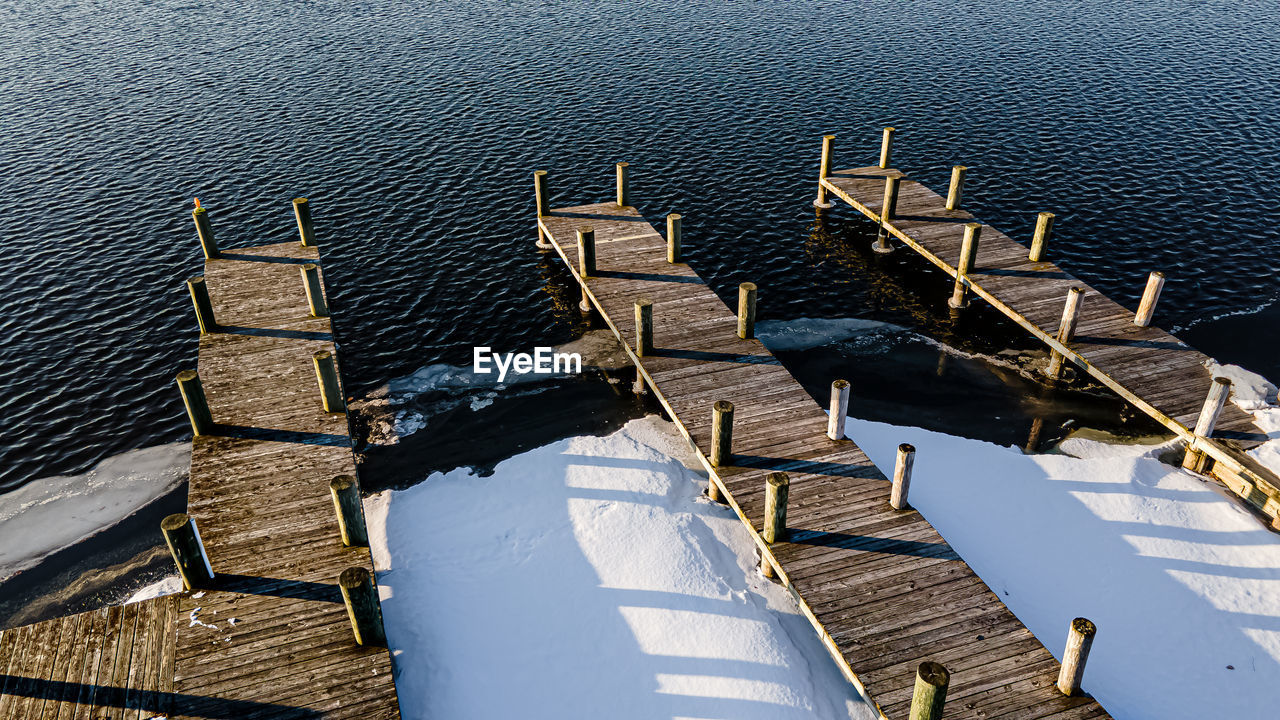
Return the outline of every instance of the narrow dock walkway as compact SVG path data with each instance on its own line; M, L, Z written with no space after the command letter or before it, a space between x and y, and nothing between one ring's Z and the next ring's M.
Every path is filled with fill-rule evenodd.
M538 224L636 364L645 381L691 443L724 497L747 525L781 582L789 588L848 678L867 691L887 718L906 720L917 667L922 661L939 662L951 671L945 718L1108 718L1090 697L1066 697L1054 688L1059 664L916 511L895 512L889 505L890 484L853 442L826 437L827 415L758 340L737 337L735 315L687 264L667 262L667 243L634 208L611 202L547 210ZM779 470L790 474L789 536L769 547L762 538L765 477ZM710 463L712 403L726 399L735 405L732 460L719 468ZM654 352L643 357L637 355L634 303L642 298L652 301ZM594 230L597 272L584 280L578 270L577 230L586 225Z
M1068 361L1214 460L1210 471L1257 510L1273 520L1273 528L1280 529L1280 479L1240 452L1266 439L1265 433L1255 425L1253 417L1228 401L1223 408L1210 438L1197 438L1194 429L1214 379L1205 365L1211 359L1160 328L1134 325L1135 314L1051 262L1029 260L1029 248L988 225L982 224L975 263L966 275L969 292L987 302L1050 347L1062 353ZM886 177L900 178L896 207L883 227L894 237L954 278L958 274L965 223L980 222L963 209L948 210L944 198L896 169L871 166L827 173L819 182L827 190L879 225L885 202ZM1056 337L1069 289L1083 289L1075 336L1064 345Z
M328 483L337 475L356 475L346 415L323 410L312 358L317 350L335 351L329 317L311 317L298 267L320 261L317 249L293 241L225 251L205 265L205 280L219 327L201 336L198 368L216 428L193 439L188 504L218 579L212 588L11 629L0 633L0 717L10 720L33 718L399 718L390 654L385 647L357 645L337 581L340 572L355 565L373 571L368 548L343 546Z

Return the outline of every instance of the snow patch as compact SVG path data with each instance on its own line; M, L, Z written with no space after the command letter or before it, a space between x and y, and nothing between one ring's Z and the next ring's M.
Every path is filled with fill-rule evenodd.
M1237 365L1221 364L1211 358L1205 361L1205 366L1214 378L1224 377L1232 381L1231 401L1243 410L1250 412L1270 407L1276 398L1277 387L1260 375L1247 370Z
M50 555L113 526L179 485L186 477L190 460L190 443L173 443L129 451L101 461L92 469L82 474L50 477L30 482L0 496L0 582L32 567Z
M182 592L183 586L181 578L175 575L166 578L141 588L126 600L124 604L130 604L175 594Z
M757 574L753 540L731 510L701 498L706 479L688 468L697 464L670 424L653 417L633 421L608 437L577 437L532 450L499 464L487 478L462 470L433 474L421 484L402 491L386 491L365 502L387 633L397 666L397 686L406 718L720 717L751 718L872 718L876 715L841 674L788 593Z
M1118 719L1192 717L1243 720L1273 718L1280 695L1280 577L1280 540L1213 484L1157 460L1165 446L1113 445L1076 438L1063 442L1060 454L1026 455L1019 450L918 429L850 419L845 430L883 471L892 469L898 443L909 442L917 448L909 500L1021 620L1060 660L1070 619L1083 615L1099 626L1084 678L1084 686Z

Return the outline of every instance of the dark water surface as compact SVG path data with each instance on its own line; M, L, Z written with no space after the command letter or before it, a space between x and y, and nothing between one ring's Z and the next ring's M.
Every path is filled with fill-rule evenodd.
M544 3L120 2L92 4L15 2L0 12L0 487L80 471L123 450L182 439L189 433L172 375L196 360L196 327L182 279L200 271L201 257L189 213L191 197L201 197L225 248L295 237L288 200L301 194L311 198L350 393L361 395L429 363L466 364L473 344L511 351L567 341L583 328L580 316L547 296L565 293L566 273L535 249L531 171L548 169L555 205L610 198L614 161L630 161L634 202L651 218L681 212L689 262L725 297L744 279L760 284L761 319L861 317L890 322L975 352L1030 345L1006 325L978 334L949 324L941 278L902 252L881 259L864 252L868 230L846 210L815 227L812 206L820 135L836 132L836 166L871 164L882 125L898 127L895 164L940 190L953 163L970 166L966 206L1016 238L1029 237L1037 210L1057 212L1053 259L1119 301L1135 303L1149 269L1170 275L1156 322L1180 330L1201 349L1280 376L1268 310L1280 287L1271 265L1280 226L1280 7L1273 3L1032 1L876 3ZM941 408L930 423L951 430L996 405L966 402L967 386L957 381L927 387ZM867 407L892 420L896 403L879 383L862 383ZM926 388L903 380L904 406L922 406ZM986 393L992 397L1021 394L1016 383Z

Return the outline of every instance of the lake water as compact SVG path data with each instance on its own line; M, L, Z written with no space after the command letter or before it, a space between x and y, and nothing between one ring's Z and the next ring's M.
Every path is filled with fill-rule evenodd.
M1037 210L1057 213L1051 258L1119 301L1135 304L1148 270L1162 269L1170 276L1156 321L1210 354L1280 377L1272 334L1280 282L1270 265L1280 226L1280 8L1268 2L1110 2L722 3L219 3L122 0L108 3L10 3L0 10L0 412L0 488L84 470L124 451L182 440L190 433L172 375L195 362L198 336L183 279L200 271L201 257L189 213L193 196L203 200L224 248L295 238L289 198L311 198L349 394L364 395L431 363L466 364L474 344L512 352L571 340L587 325L555 298L572 294L566 271L535 248L531 171L549 170L554 205L611 198L614 161L630 161L634 201L652 220L680 211L688 261L725 299L746 279L760 285L760 319L864 318L901 329L850 344L783 357L816 390L835 372L856 368L854 406L867 416L1018 444L1032 408L1048 416L1111 427L1133 422L1114 401L1071 392L1046 394L980 357L941 371L935 341L981 356L1035 345L1000 321L953 324L945 308L946 282L908 252L872 256L867 225L845 209L816 226L812 206L821 134L836 133L836 167L872 164L883 125L898 127L894 163L936 189L945 187L951 164L967 164L966 207L1016 238L1029 238ZM158 548L157 518L183 503L180 490L116 529L0 586L0 618L34 618L99 602L167 562ZM548 435L613 426L644 408L610 394L598 377L560 388L589 411L475 457L437 454L429 435L370 455L367 484L409 482L415 468L484 463ZM526 401L516 409L490 410L514 426L546 403ZM464 436L469 416L462 413L450 432Z

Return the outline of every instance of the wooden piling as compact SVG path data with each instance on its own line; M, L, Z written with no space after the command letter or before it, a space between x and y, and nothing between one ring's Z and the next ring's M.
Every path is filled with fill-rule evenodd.
M187 280L187 286L194 305L198 324L201 334L213 333L217 328L210 296L203 276L195 276Z
M534 171L536 214L539 219L550 214L549 207L548 193L546 183L547 171ZM540 249L551 249L555 246L547 238L539 221L536 230L536 246Z
M829 175L832 150L834 135L825 135L822 139L822 149L817 197L813 205L820 210L832 208L834 203L827 201L827 191L822 182Z
M909 720L941 720L949 682L949 673L944 666L935 662L924 662L918 666L915 685L913 690Z
M218 259L220 255L205 208L197 206L192 212L202 249L207 260Z
M629 192L629 163L625 162L616 163L617 187L617 204L621 207L631 207Z
M196 370L185 370L178 373L176 379L184 403L195 436L210 434L215 426L202 384Z
M958 261L955 283L952 296L949 300L949 306L954 309L966 308L968 303L967 282L967 276L973 269L978 251L981 227L980 223L965 223L960 257Z
M188 514L172 514L162 520L161 529L184 584L185 589L189 591L213 586L215 577L195 521Z
M831 390L829 419L827 435L831 440L842 440L845 436L845 428L850 390L850 383L846 380L838 379L832 382Z
M896 212L896 204L898 199L900 184L900 177L885 177L885 184L882 205L880 226L876 242L873 246L874 251L880 253L887 253L892 251L892 247L888 243L889 225Z
M636 336L636 354L642 357L652 355L654 351L653 336L652 302L644 297L634 302L635 312Z
M740 284L737 323L737 333L740 338L745 339L754 338L754 327L756 311L757 287L754 283L746 282Z
M1056 338L1058 342L1065 346L1073 339L1078 319L1080 304L1084 290L1078 287L1071 287L1066 299ZM1065 361L1065 356L1056 350L1052 350L1048 367L1046 373L1050 379L1056 380L1060 378L1062 369Z
M314 239L312 219L307 198L295 198L292 202L300 235L301 245L305 247L314 247L316 244Z
M1080 691L1086 663L1096 630L1094 623L1084 618L1075 618L1071 624L1057 683L1058 690L1071 697Z
M945 206L946 210L959 210L965 176L967 168L964 166L953 166L951 176L949 188Z
M1211 437L1218 419L1229 396L1232 386L1232 381L1224 377L1214 377L1193 431L1196 440ZM1189 443L1182 464L1183 468L1196 472L1203 472L1207 464L1208 456L1194 448L1194 441Z
M360 645L380 645L385 643L385 637L377 592L371 573L363 567L356 566L345 569L340 575L338 582L353 630L356 643Z
M300 269L311 317L325 317L329 314L320 279L318 266L314 263L306 263Z
M787 507L789 492L789 476L784 472L772 472L766 478L765 516L762 537L770 545L785 537L787 530ZM767 577L774 577L774 570L768 559L762 556L760 570Z
M345 405L332 352L325 350L314 352L313 359L324 411L328 413L338 413L345 412Z
M713 404L712 447L710 461L713 466L720 466L725 464L731 456L733 428L734 407L732 403L725 400L718 400Z
M908 498L910 484L914 461L915 449L913 445L906 443L898 445L893 479L891 489L890 504L893 509L898 510L909 509Z
M579 260L579 274L584 279L595 276L597 271L596 264L596 254L594 228L587 226L577 229L577 240Z
M1141 327L1149 326L1165 281L1164 273L1157 271L1153 271L1149 275L1140 304L1133 321L1134 325Z
M889 168L891 160L891 155L893 139L895 128L891 127L886 127L883 131L879 167L883 169Z
M667 216L667 240L668 262L673 264L682 262L681 215L672 213Z
M1054 213L1048 212L1039 212L1029 255L1029 260L1035 262L1043 261L1048 241L1051 235L1055 217Z
M330 488L343 545L349 547L367 547L369 543L358 485L353 475L339 475L330 480Z

